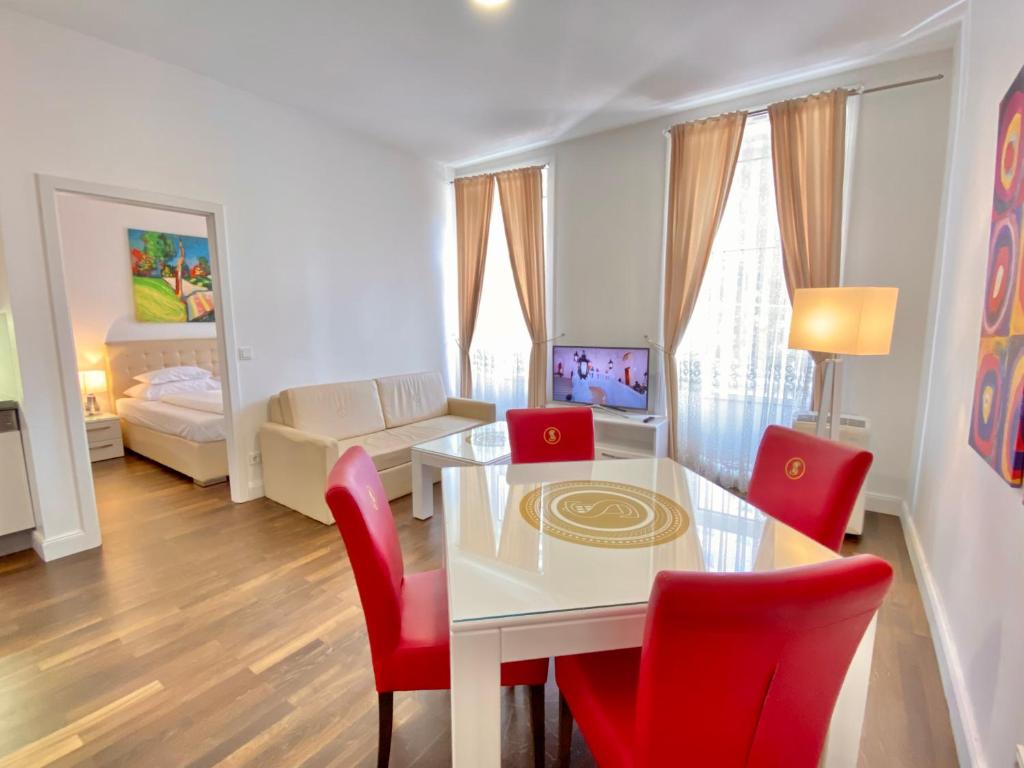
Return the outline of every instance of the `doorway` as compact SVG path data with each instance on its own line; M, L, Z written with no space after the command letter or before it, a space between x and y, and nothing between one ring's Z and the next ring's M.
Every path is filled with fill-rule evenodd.
M81 529L92 547L101 542L92 470L93 462L118 451L117 438L130 444L133 437L119 434L121 425L133 429L118 412L118 401L135 381L133 373L180 364L206 369L208 380L218 380L221 396L222 457L234 502L247 500L246 462L236 442L239 392L236 360L227 352L234 349L228 257L225 246L223 208L219 204L47 176L37 176L51 299L55 324L64 414L71 446ZM102 414L94 426L105 433L102 440L92 440L84 412L88 406ZM161 453L136 437L139 452L161 462ZM209 466L204 453L191 466ZM169 457L164 465L183 472ZM217 478L195 477L199 483ZM149 435L153 424L138 434ZM145 397L154 397L151 385Z

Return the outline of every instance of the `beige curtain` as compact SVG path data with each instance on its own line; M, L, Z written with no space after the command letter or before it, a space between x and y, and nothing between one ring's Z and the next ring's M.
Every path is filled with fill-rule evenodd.
M796 288L839 286L841 257L847 90L836 90L771 105L768 109L771 124L773 168L786 282L790 300ZM823 382L822 362L829 356L812 352L816 364L813 405L817 409Z
M664 318L663 329L669 452L674 459L677 454L678 368L675 353L682 339L697 298L716 232L723 214L741 143L747 113L737 112L701 121L672 126L671 135L664 292Z
M494 178L491 174L457 179L454 183L457 236L458 274L458 306L460 373L460 393L462 397L472 397L472 373L469 352L474 332L481 294L493 197Z
M496 175L510 259L519 301L532 343L529 366L528 403L530 407L542 407L546 399L547 356L546 351L547 332L542 187L542 170L539 166L502 172Z

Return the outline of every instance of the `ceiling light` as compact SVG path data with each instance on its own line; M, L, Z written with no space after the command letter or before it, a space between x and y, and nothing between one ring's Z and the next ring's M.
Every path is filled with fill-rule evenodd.
M495 9L507 4L508 0L473 0L474 4L485 9Z

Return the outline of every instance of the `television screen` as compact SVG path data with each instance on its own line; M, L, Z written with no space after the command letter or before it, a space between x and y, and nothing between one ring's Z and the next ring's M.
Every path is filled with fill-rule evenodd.
M645 411L648 407L649 348L582 347L554 346L552 354L552 396L555 401L599 405Z

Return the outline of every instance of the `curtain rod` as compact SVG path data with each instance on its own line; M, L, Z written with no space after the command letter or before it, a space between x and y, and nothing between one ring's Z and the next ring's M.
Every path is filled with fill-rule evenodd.
M944 78L944 74L936 74L934 75L876 86L870 88L850 89L850 96L859 96L877 92L921 84L940 80ZM746 112L748 117L757 116L769 113L767 107ZM662 134L669 135L670 129L665 129ZM540 168L547 168L549 164L543 164ZM467 176L455 178L471 178L474 176ZM455 179L453 179L447 183L454 184ZM492 175L486 173L476 174L477 175ZM512 168L504 170L517 170L517 168ZM525 167L535 167L533 166L522 166Z
M905 87L940 80L944 78L944 74L937 74L929 76L886 84L869 88L849 89L848 90L850 96L860 96L881 91ZM747 118L768 114L768 107L747 111ZM670 134L671 128L667 128L662 132L666 135ZM807 98L805 97L793 97L796 98Z
M497 171L472 174L468 176L458 176L449 181L448 184L454 184L456 180L463 179L469 179L486 176L492 176L504 172L534 168L546 169L550 165L547 163L540 165L530 165L507 168Z

